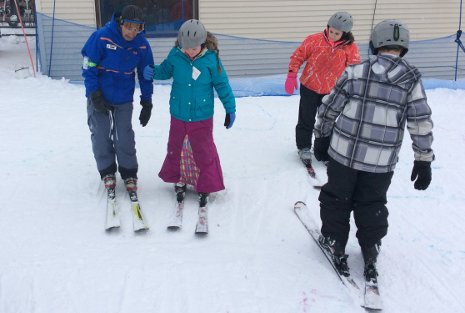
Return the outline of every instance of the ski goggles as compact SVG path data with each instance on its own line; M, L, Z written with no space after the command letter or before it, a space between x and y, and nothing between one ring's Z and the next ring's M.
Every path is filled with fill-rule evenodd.
M140 21L134 20L122 20L122 27L129 31L139 33L143 32L144 30L145 23Z

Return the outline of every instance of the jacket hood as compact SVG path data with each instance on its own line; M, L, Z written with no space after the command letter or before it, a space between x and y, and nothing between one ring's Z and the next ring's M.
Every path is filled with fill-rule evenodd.
M407 84L416 81L421 78L421 73L417 68L410 66L408 62L401 57L389 54L381 54L379 55L370 55L369 58L372 70L376 74L380 74L386 72L388 78L391 83L396 84Z

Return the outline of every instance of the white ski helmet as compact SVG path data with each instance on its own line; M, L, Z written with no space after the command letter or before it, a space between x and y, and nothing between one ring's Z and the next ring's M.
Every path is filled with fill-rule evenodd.
M346 33L347 33L351 32L353 25L353 19L351 15L349 13L345 12L338 12L334 14L330 17L330 18L327 25L330 27L337 29Z
M178 42L182 48L193 48L205 43L207 36L207 32L203 24L198 20L194 19L190 19L182 24L178 32Z
M403 48L403 50L400 56L404 56L408 51L409 45L409 30L405 24L398 20L384 20L376 25L372 32L370 40L370 47L373 54L377 54L379 48L389 46L395 46Z

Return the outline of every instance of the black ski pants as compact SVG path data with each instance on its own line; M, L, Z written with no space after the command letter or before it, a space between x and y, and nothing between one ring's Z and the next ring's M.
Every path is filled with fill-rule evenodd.
M315 121L318 108L320 106L322 99L325 95L323 94L319 94L307 88L301 84L300 87L300 97L299 108L298 121L296 127L296 145L299 150L305 148L311 148L312 144L312 138Z
M340 242L345 246L347 244L350 227L350 216L353 211L357 231L356 236L361 247L371 247L380 240L387 234L388 224L388 210L386 206L387 200L386 194L391 182L393 172L383 173L373 173L355 170L350 168L330 159L327 169L328 179L328 183L323 186L319 196L320 204L320 215L322 222L322 226L321 233L325 236L329 236L333 239Z

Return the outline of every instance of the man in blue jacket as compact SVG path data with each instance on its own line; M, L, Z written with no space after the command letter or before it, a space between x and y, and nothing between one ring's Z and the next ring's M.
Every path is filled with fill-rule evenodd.
M94 32L87 41L81 52L84 58L82 74L85 82L87 102L88 124L91 133L92 147L98 170L106 188L114 188L116 181L115 174L118 169L128 189L136 189L138 165L136 154L134 134L132 127L133 97L135 89L135 76L137 75L141 91L140 103L142 107L139 118L141 125L146 126L151 116L153 87L152 82L144 79L143 70L145 66L154 63L151 47L143 34L144 28L143 12L139 7L132 5L125 6L121 13L115 13L110 21L102 28Z

